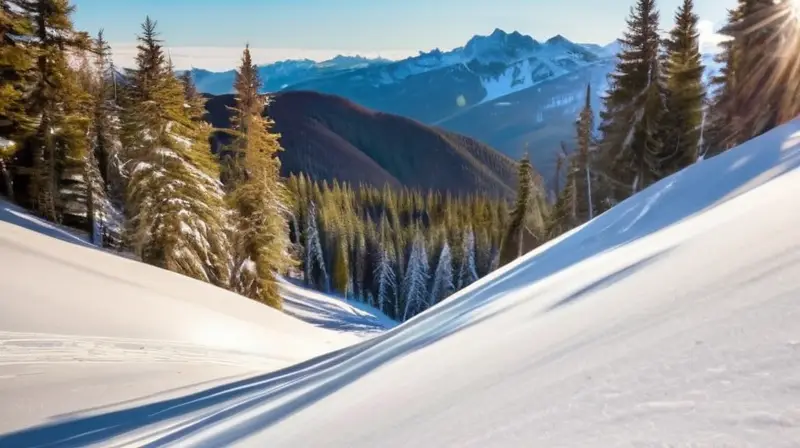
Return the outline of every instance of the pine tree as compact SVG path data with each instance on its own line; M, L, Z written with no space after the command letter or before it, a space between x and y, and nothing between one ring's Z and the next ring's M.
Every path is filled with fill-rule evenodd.
M190 118L194 121L198 121L202 120L205 113L205 100L197 89L190 71L186 71L181 74L179 78L183 86L185 104L184 105Z
M99 171L91 146L92 120L92 92L94 88L94 82L89 60L86 51L73 55L80 61L78 71L65 71L69 76L62 80L62 94L71 100L64 101L62 110L65 125L56 138L56 147L62 150L60 175L58 190L60 207L65 223L84 228L94 244L100 244L100 233L97 224L98 206L104 197L105 187L99 178Z
M581 173L581 169L577 162L576 157L566 159L569 166L564 187L559 191L552 209L548 223L547 234L548 238L554 238L566 232L579 225L578 214L578 197L577 178Z
M349 289L350 278L349 271L348 246L345 238L340 237L335 248L335 256L333 266L333 287L336 292L346 297Z
M800 112L800 85L797 81L800 64L796 54L800 41L798 18L794 11L792 0L740 0L740 6L734 17L735 21L726 25L719 33L729 36L733 39L732 45L735 62L733 85L725 86L730 95L731 121L731 143L740 143L755 137L797 116Z
M518 174L518 187L515 207L512 212L504 235L501 244L499 259L500 265L504 265L512 261L542 242L545 234L545 224L547 220L543 195L534 183L533 168L526 153L519 165Z
M433 306L440 301L446 298L453 293L455 287L453 283L452 258L449 244L445 241L442 247L441 251L435 272L429 300L428 307Z
M75 31L70 17L74 9L66 0L9 0L32 25L32 34L29 44L35 47L36 60L32 73L32 82L30 94L26 96L26 112L35 122L34 128L21 146L28 153L15 158L20 165L18 172L26 172L27 195L19 199L22 204L31 208L40 215L60 223L63 210L59 195L59 185L65 166L72 164L85 148L85 137L75 126L81 126L86 117L79 116L82 110L80 89L74 88L76 82L74 74L68 64L68 52L79 52L89 47L89 39L86 34Z
M705 100L705 88L703 82L704 67L702 61L699 45L699 34L697 28L699 17L694 12L694 0L684 0L675 17L675 24L666 43L666 61L665 65L667 109L669 113L664 116L663 125L665 127L663 140L664 144L661 157L662 175L668 175L680 170L695 162L699 155L699 147Z
M456 287L459 290L468 286L478 280L478 277L475 260L475 242L474 233L471 228L465 230L462 241L462 258L458 277Z
M663 98L664 88L659 53L660 40L658 30L659 14L655 7L655 0L638 0L627 21L628 29L620 41L622 48L616 68L609 78L609 90L604 100L604 110L602 114L600 149L602 153L604 174L616 183L607 187L613 204L644 188L660 177L660 155L662 151L658 133L665 106Z
M394 257L392 257L389 250L385 248L380 248L380 255L374 273L377 283L377 308L383 312L389 314L390 309L389 305L396 302L397 290L397 283L393 263ZM395 318L399 317L397 314Z
M740 49L735 39L728 39L720 43L721 50L715 57L715 62L721 66L719 73L714 76L711 81L712 89L712 96L709 107L708 143L704 151L704 157L714 156L736 145L740 138L735 135L733 126L734 118L734 93L737 87L737 68ZM738 7L728 11L728 23L735 23L741 19L743 5L741 1Z
M7 0L0 0L0 176L2 180L0 188L9 198L14 199L14 188L12 176L7 164L19 148L17 141L24 138L25 133L34 125L26 115L24 97L29 81L30 72L33 66L34 56L32 49L23 42L32 38L32 27L28 18L14 11Z
M312 201L309 205L309 208L305 231L305 240L306 242L304 259L305 263L305 279L307 286L315 285L326 292L330 291L329 281L322 249L317 220L316 204ZM319 280L314 281L317 279L315 272L319 272Z
M577 151L575 163L569 168L573 178L566 184L573 188L575 197L573 218L576 222L572 225L592 220L596 214L594 203L594 195L592 167L592 153L596 143L594 137L594 113L591 103L591 86L587 85L584 107L581 111L576 125L577 137Z
M156 23L148 17L142 26L135 69L130 72L124 95L126 109L122 117L122 141L129 168L127 188L127 234L134 252L145 262L220 286L229 286L232 263L230 242L226 232L228 225L226 208L219 178L219 166L210 151L208 140L211 130L210 125L192 122L184 107L183 87L164 56L162 45L156 30Z
M404 322L423 310L428 301L428 282L430 277L428 259L425 247L424 239L421 233L417 232L413 240L411 252L403 281L403 290L405 301L405 307L402 319Z
M382 213L378 226L377 233L379 255L377 264L374 273L377 284L377 298L379 309L396 319L400 318L400 304L396 270L395 264L397 259L396 250L392 236L392 229L389 223L386 213Z
M238 288L242 294L278 308L282 306L274 275L285 271L292 263L289 254L287 193L280 179L280 162L277 155L282 149L279 142L280 135L271 131L275 123L267 116L262 116L264 101L251 87L260 84L250 58L249 49L243 51L242 64L237 73L236 98L238 118L233 122L238 138L235 145L240 153L236 161L242 164L238 179L234 179L234 189L230 197L238 216L236 261L251 260L256 266L257 281L249 283L258 287Z
M122 163L121 145L119 133L119 108L116 98L116 73L111 57L111 48L104 36L104 32L100 30L94 42L94 68L88 81L92 97L91 116L92 123L89 133L89 152L87 160L87 176L92 179L92 198L90 202L99 214L104 244L117 246L121 243L125 184Z
M366 299L365 288L365 278L367 270L367 257L368 259L366 238L362 226L358 226L353 241L353 247L350 255L352 260L351 265L352 270L353 292L355 297L363 301Z

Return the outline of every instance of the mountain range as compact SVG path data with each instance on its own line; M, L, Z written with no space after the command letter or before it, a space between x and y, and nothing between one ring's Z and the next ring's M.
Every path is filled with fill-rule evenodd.
M587 83L593 88L591 102L598 117L609 74L614 68L619 47L618 41L605 45L575 43L560 34L541 42L523 34L495 29L490 35L475 35L464 46L448 51L436 49L399 61L376 60L341 56L325 62L301 61L286 61L259 67L267 92L314 91L344 97L364 107L409 118L476 139L517 160L526 150L538 171L548 180L553 179L556 156L562 141L570 148L574 139L574 121L583 104ZM230 91L234 72L217 73L195 71L194 76L201 91L217 94ZM706 55L709 76L716 70L711 55Z

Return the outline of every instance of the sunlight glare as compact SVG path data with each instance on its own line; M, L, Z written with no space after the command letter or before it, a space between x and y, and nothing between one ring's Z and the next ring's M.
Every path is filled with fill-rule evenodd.
M800 18L800 0L788 0L790 4L791 10L795 18Z

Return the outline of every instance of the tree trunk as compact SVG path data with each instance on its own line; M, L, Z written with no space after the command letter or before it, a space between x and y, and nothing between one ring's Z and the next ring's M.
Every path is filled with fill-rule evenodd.
M5 184L6 194L10 201L14 202L15 200L13 186L13 179L9 170L8 169L4 159L0 158L0 173L2 176Z

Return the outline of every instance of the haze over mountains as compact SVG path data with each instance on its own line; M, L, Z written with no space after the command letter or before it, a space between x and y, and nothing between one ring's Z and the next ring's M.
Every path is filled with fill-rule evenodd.
M475 35L464 46L448 51L436 49L399 61L341 56L328 61L316 62L305 60L287 61L261 66L260 70L267 92L309 90L341 96L365 107L410 118L474 138L515 159L519 158L527 148L535 167L548 180L554 172L555 155L563 140L570 146L574 138L574 121L583 102L587 84L592 86L592 104L598 116L602 106L601 98L607 87L607 77L614 67L619 45L616 41L607 45L574 43L560 34L542 42L522 34L495 29L490 35ZM193 75L200 90L213 95L231 92L234 71L216 73L195 69ZM709 75L717 70L710 54L705 57Z

